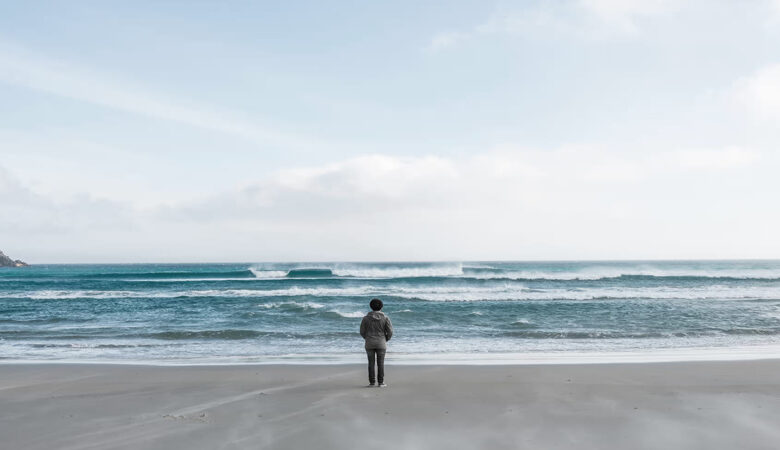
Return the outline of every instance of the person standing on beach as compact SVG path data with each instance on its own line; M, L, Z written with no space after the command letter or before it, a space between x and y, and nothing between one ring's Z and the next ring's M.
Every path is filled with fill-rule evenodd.
M382 312L383 304L381 300L375 298L371 300L369 305L372 311L367 314L362 320L360 328L360 333L365 341L365 348L368 358L368 365L369 387L374 386L378 380L378 387L386 387L384 380L384 361L387 347L387 343L391 338L393 334L393 328L389 317ZM375 362L377 370L375 374Z

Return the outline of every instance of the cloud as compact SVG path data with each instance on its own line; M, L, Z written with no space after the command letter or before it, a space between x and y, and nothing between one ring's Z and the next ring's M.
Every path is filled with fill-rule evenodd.
M108 108L227 134L257 142L296 147L306 147L314 144L311 140L275 131L233 112L177 101L126 80L122 80L113 74L104 73L63 61L34 54L14 46L0 42L0 82L35 90Z
M435 35L428 46L428 50L435 51L441 50L455 45L461 40L469 37L469 33L447 32L443 32Z
M755 114L759 118L774 120L780 119L780 63L776 63L762 68L749 76L737 81L732 90L733 95L736 100Z
M87 193L56 198L35 192L0 167L0 205L5 213L0 221L0 230L10 231L37 230L46 232L124 228L144 223L152 228L161 223L221 223L239 221L269 225L311 224L348 217L365 217L374 214L403 216L417 212L447 211L476 209L509 212L513 209L542 204L571 204L573 199L595 192L633 185L672 171L721 171L748 167L760 158L758 152L734 147L719 149L699 149L631 156L624 153L583 146L572 146L551 150L504 148L463 158L448 158L436 156L400 157L378 154L360 156L320 166L294 167L278 171L245 186L189 201L166 198L154 205L144 198L135 203L100 197Z
M63 236L72 233L80 233L113 229L125 229L134 225L133 211L128 205L110 200L97 198L87 194L80 194L63 201L56 201L51 198L37 193L27 187L5 168L0 167L0 232L5 236L28 235L46 235L59 234Z
M422 157L397 157L385 155L367 155L321 166L293 168L279 171L262 181L203 200L162 210L162 216L175 220L221 220L225 219L287 221L309 220L318 222L378 213L406 215L413 211L438 211L476 209L509 212L513 209L545 203L571 205L572 199L621 186L629 186L673 173L688 173L692 171L718 171L743 168L758 160L758 152L739 148L683 150L634 155L584 146L570 146L551 150L505 148L464 158ZM592 202L592 208L600 208L599 202Z
M599 39L630 36L640 32L640 20L673 12L680 8L686 0L570 0L563 2L544 2L519 10L495 14L468 30L442 32L435 34L426 47L429 51L438 51L453 47L468 40L487 35L544 36L566 36L583 39Z
M247 184L205 197L144 208L84 194L60 202L34 192L7 172L0 170L0 235L39 246L36 259L40 261L57 254L62 261L74 261L73 255L90 261L231 260L266 260L551 258L681 256L702 256L682 253L687 247L677 245L680 235L687 235L687 244L699 243L706 250L709 236L722 236L724 229L715 227L701 235L701 210L717 205L710 217L722 217L724 226L733 226L731 209L721 207L725 198L744 198L744 178L754 176L750 170L761 155L748 149L732 148L645 152L618 151L589 146L569 146L553 149L507 147L463 157L365 155L321 165L286 168ZM760 211L741 210L740 215L769 224L780 222L755 198ZM636 241L636 235L651 236L663 229L678 231L664 247L649 240ZM693 209L690 196L711 198ZM727 172L729 177L711 176Z
M609 25L616 29L626 33L635 33L639 31L637 20L646 17L669 13L674 11L680 7L684 1L679 0L580 0L579 5L582 9L600 18L604 23Z
M709 150L684 150L677 153L677 160L682 167L696 169L704 169L725 170L737 168L750 165L759 160L760 156L758 152L752 150L736 147L726 147L728 148Z
M364 155L322 165L293 167L277 171L244 186L188 201L161 201L156 206L145 202L141 205L104 199L85 193L58 200L36 193L0 167L0 204L6 212L10 207L33 219L36 213L42 217L34 222L53 222L55 217L71 214L78 225L108 223L113 218L148 220L151 216L164 221L190 221L258 220L264 223L325 220L346 215L362 215L376 213L405 213L416 210L441 210L469 208L506 210L510 205L535 204L545 201L570 203L572 198L591 192L609 190L654 181L671 173L689 176L691 171L710 172L745 169L759 161L761 154L755 150L737 147L650 152L631 152L610 150L589 146L567 146L555 149L533 149L508 146L469 156L457 157L426 156L406 157L377 154Z
M235 191L221 193L210 199L174 208L163 208L162 212L164 216L176 218L191 218L199 220L221 220L227 218L278 220L322 219L381 211L403 211L423 207L433 207L446 203L457 190L453 187L462 181L462 169L458 163L448 159L432 156L407 158L382 155L366 155L320 166L291 168L278 171L266 179Z

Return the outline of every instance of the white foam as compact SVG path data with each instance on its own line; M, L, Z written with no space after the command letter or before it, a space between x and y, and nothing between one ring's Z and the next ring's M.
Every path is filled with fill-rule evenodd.
M0 294L0 296L7 298L26 298L39 300L52 299L65 299L88 298L122 298L138 296L138 292L130 291L79 290L75 291L63 290L39 290L37 291L15 292Z
M338 266L331 268L332 273L337 276L342 277L370 278L406 278L429 277L457 277L463 275L463 269L461 264L455 264L451 265L432 266L418 267L348 267Z
M581 351L571 350L548 352L502 352L474 353L456 352L420 353L388 352L386 361L396 365L537 365L671 363L726 361L776 360L780 358L780 344L720 347L704 347L649 349L634 351ZM275 355L252 355L216 356L212 353L192 357L168 355L164 357L136 354L127 357L125 349L119 348L112 352L104 352L100 355L86 355L81 352L64 352L59 348L56 358L43 353L37 354L26 353L14 354L8 346L0 343L0 349L8 356L2 364L52 363L57 364L142 364L156 366L266 365L271 364L308 365L363 363L363 358L354 352L304 353L295 353ZM236 346L230 343L232 349Z
M590 281L615 278L626 276L678 277L751 279L766 280L780 280L780 270L768 269L722 270L669 269L618 267L590 267L579 270L562 271L508 270L487 266L468 265L466 266L454 265L447 266L395 268L375 267L316 267L298 268L292 270L330 270L334 277L377 279L436 277L494 280L533 280L572 281L577 280ZM238 278L234 277L218 278L166 278L160 279L132 278L120 280L127 282L156 282L160 283L181 282L274 280L285 280L289 274L289 270L266 270L249 268L255 278ZM493 270L493 272L469 271L477 269ZM324 277L296 277L296 279L322 278Z
M533 323L529 320L524 318L521 318L511 323L514 325L530 325Z
M753 279L780 279L780 270L774 269L730 269L726 270L712 269L707 270L687 269L660 269L647 266L635 267L621 267L596 266L584 268L580 270L562 271L533 271L513 270L489 272L468 273L468 267L464 276L468 278L483 279L537 280L596 280L614 278L625 276L681 277L718 278Z
M634 266L620 266L598 265L569 270L516 270L493 265L481 264L442 263L438 264L406 267L369 265L329 264L293 267L285 270L253 267L248 268L257 279L269 280L286 278L291 270L330 270L334 277L377 279L432 277L458 277L478 279L541 280L594 280L614 278L625 276L686 277L752 279L780 279L780 269L772 268L746 268L742 269L724 268L661 268L648 263ZM182 278L180 279L135 279L126 281L157 281L161 282L182 281L230 281L250 280L253 278Z
M744 286L734 287L719 285L696 287L640 287L636 288L610 287L579 289L557 289L530 290L519 284L509 284L502 286L454 287L446 286L403 287L389 286L358 286L338 288L307 288L293 287L282 289L219 289L167 291L151 290L128 291L124 290L80 290L76 291L56 290L21 291L0 294L3 298L58 299L94 298L98 299L115 298L168 298L191 297L343 297L384 296L431 301L488 301L543 300L650 299L686 299L693 300L716 299L780 299L780 286Z
M454 277L463 276L463 269L461 264L447 264L404 267L384 266L354 265L335 264L333 265L325 265L293 267L287 270L262 269L254 267L249 268L256 278L265 279L283 278L288 276L291 271L320 270L329 270L336 277L364 278L373 279L406 278L431 277Z
M124 279L118 280L124 282L131 282L147 283L151 282L158 283L187 282L211 282L234 281L251 281L259 279L254 277L250 278L245 277L243 278L174 278L152 279L137 278L135 279ZM264 278L267 279L277 279L275 278Z
M500 270L500 269L492 265L474 263L470 263L468 264L464 264L462 265L464 270L473 269L483 269L496 270Z
M586 351L536 352L510 353L456 353L392 355L392 363L397 364L411 365L426 364L467 365L533 365L564 364L605 364L638 363L691 362L716 361L732 361L774 359L780 358L780 344L760 345L725 347L712 347L645 349L638 351L606 351L602 352Z
M253 274L256 278L265 279L282 278L287 276L288 271L275 270L265 270L257 269L250 267L249 269Z
M360 318L364 317L365 313L363 312L355 311L357 312L343 312L336 310L332 310L329 312L332 312L342 317L347 318Z
M780 299L780 287L763 287L759 286L741 287L707 286L708 287L690 288L653 287L647 288L614 288L560 289L531 290L511 287L497 288L430 288L422 289L396 288L386 294L398 297L431 301L485 301L540 300L574 300L572 301L623 299L678 299L695 300L718 299L726 300L737 299Z
M267 309L273 309L287 307L295 307L303 309L319 309L324 307L325 305L319 303L311 302L273 302L260 304L257 306Z
M629 274L624 270L601 269L603 270L571 271L526 271L518 270L514 271L490 272L466 273L464 276L468 278L481 279L497 279L520 280L559 280L563 281L572 280L596 280L606 278L612 278Z

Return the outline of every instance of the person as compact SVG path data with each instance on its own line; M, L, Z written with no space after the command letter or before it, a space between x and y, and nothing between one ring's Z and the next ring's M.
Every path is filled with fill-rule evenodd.
M360 333L365 341L365 348L368 358L368 367L369 387L373 387L377 381L379 387L386 387L384 380L384 361L387 347L387 343L393 335L393 328L389 317L382 312L383 304L381 300L375 298L371 300L369 305L372 310L363 317L360 328ZM375 374L375 362L376 364L376 377Z

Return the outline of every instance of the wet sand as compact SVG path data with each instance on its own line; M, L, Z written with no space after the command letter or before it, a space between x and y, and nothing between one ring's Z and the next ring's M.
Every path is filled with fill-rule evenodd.
M365 367L352 365L198 366L178 367L64 364L0 364L0 447L10 449L352 449L519 449L776 449L780 440L780 360L756 361L562 365L441 366L387 366L387 388L365 388Z

